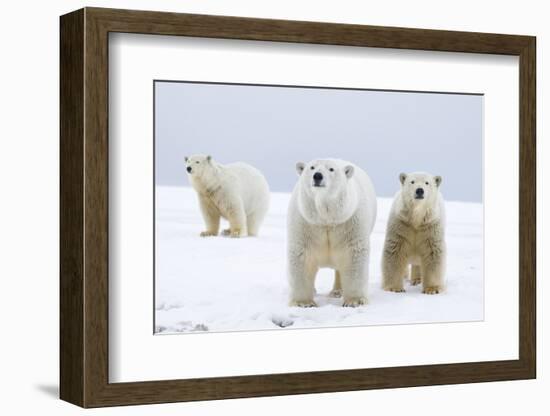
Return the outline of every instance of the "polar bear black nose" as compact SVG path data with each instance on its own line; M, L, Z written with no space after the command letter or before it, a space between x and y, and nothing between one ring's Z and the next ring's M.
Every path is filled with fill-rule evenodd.
M188 173L191 173L192 171L192 169L189 165L186 169Z
M416 196L419 196L420 197L424 195L424 190L421 188L417 188L416 191Z
M316 172L313 176L314 181L319 182L323 180L323 176L320 172Z

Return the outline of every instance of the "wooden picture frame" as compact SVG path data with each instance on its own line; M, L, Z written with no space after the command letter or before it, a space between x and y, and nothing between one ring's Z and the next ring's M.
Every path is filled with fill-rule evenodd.
M528 36L459 32L215 16L92 8L86 8L62 16L60 20L60 138L61 142L60 167L60 234L60 395L62 399L83 407L91 407L328 392L536 378L536 362L536 109L536 39ZM519 359L515 360L330 371L127 383L108 383L108 221L108 36L110 32L287 42L488 54L514 55L519 57L520 76L519 85L520 154L519 217Z

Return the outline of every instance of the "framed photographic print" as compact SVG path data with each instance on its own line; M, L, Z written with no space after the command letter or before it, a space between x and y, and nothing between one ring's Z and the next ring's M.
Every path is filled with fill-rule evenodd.
M536 376L536 256L535 37L92 8L84 8L61 17L61 306L61 399L85 407L91 407L523 379Z

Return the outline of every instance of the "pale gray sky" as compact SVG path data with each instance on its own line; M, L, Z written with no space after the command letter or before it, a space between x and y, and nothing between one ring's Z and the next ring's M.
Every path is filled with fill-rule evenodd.
M219 163L246 162L261 170L266 177L272 191L290 192L297 180L295 162L327 157L349 160L364 169L372 178L378 196L392 197L399 187L398 176L400 172L425 171L443 176L442 191L447 200L482 201L483 96L477 95L421 93L269 86L237 85L155 81L155 155L157 185L189 185L185 171L184 156L200 153L211 154Z

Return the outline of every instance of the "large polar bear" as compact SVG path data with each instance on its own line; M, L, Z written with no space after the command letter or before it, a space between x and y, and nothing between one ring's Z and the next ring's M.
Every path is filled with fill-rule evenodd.
M399 177L401 184L401 190L395 195L388 221L382 263L383 287L387 291L404 292L404 279L407 275L408 266L411 265L410 281L412 285L423 284L423 293L430 294L437 294L444 289L445 260L446 252L444 233L445 212L443 198L439 190L442 180L441 176L435 176L421 171L409 174L401 173Z
M270 195L268 183L259 170L245 163L235 163L224 165L215 162L211 156L199 155L185 157L187 172L191 183L198 195L201 212L207 229L199 234L204 237L218 235L221 216L229 222L229 228L221 233L233 237L257 236L261 225L268 210L269 206Z
M314 299L315 289L315 278L319 268L327 267L335 269L335 279L331 296L336 297L343 295L343 305L354 307L367 303L368 268L370 249L370 236L375 222L377 205L375 192L371 180L363 170L349 162L330 159L320 159L306 163L297 163L296 168L300 177L293 191L288 210L287 229L288 270L290 289L290 305L304 307L316 306Z

